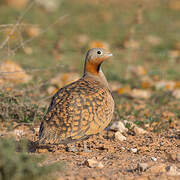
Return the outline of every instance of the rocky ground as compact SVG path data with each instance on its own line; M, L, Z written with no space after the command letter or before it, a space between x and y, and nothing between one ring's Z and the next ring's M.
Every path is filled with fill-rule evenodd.
M34 155L45 154L46 160L42 163L46 165L56 162L65 162L65 170L56 173L59 180L64 179L115 179L130 180L134 179L143 180L170 180L180 179L180 133L177 123L175 128L170 128L167 130L160 133L155 133L143 130L135 125L131 130L126 128L122 122L116 122L110 127L112 128L97 135L95 135L86 140L88 147L91 152L83 152L83 142L77 142L76 144L77 152L69 152L68 148L62 145L56 146L36 146L34 142L36 142L38 133L38 126L32 127L25 125L19 125L14 128L14 130L7 133L1 131L1 136L6 137L12 136L16 138L17 142L24 138L29 139L29 153Z

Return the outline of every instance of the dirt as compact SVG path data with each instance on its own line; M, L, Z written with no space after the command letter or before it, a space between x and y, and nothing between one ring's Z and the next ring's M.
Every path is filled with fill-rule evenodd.
M76 145L77 152L68 152L66 147L62 145L46 146L37 147L33 143L37 141L39 124L35 126L30 125L16 124L13 131L1 131L1 136L7 137L12 135L19 141L24 138L26 138L30 141L29 152L31 154L45 154L46 158L44 164L48 164L56 162L65 162L65 169L61 172L57 172L58 179L120 179L124 180L135 179L180 179L180 157L180 132L178 128L179 126L170 129L160 133L161 134L148 131L145 135L137 135L131 131L129 131L123 134L127 139L122 142L114 138L115 131L105 131L98 135L95 135L86 140L88 147L92 152L83 152L83 142L77 142ZM103 165L99 167L97 166L90 167L86 160L92 160L93 159ZM148 167L144 170L139 168L139 163L145 163ZM169 171L170 167L176 167L176 170Z

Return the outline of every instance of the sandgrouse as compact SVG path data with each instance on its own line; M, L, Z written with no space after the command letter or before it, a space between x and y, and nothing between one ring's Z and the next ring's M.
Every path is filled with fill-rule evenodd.
M111 92L109 88L108 83L100 67L103 61L113 55L102 48L93 48L88 51L85 59L84 72L83 76L78 80L60 89L53 97L50 105L46 114L41 123L39 133L39 143L52 144L66 144L83 139L85 139L92 135L96 134L100 132L106 128L110 122L112 118L114 109L114 101L112 97Z

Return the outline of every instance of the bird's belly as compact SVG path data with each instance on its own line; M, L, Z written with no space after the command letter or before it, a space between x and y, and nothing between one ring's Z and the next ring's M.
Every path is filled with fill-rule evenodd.
M112 119L114 110L114 99L113 101L112 97L109 97L109 99L107 101L104 105L104 106L98 108L96 112L97 113L94 113L93 121L90 122L90 125L88 131L87 130L86 135L89 135L96 134L102 131L108 126Z

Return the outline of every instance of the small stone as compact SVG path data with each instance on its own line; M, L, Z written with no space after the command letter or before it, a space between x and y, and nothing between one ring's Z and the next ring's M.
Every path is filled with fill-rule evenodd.
M167 153L166 155L168 160L171 161L175 161L180 162L180 153Z
M139 127L135 126L134 128L134 132L138 135L145 134L148 132L143 129Z
M150 168L150 172L154 174L162 173L166 172L166 165L164 164L155 164L157 165L153 166Z
M49 12L53 12L58 9L59 6L61 1L55 0L50 0L52 1L46 0L35 0L36 3L42 7L47 11Z
M119 140L120 141L125 141L126 139L127 138L120 133L122 132L117 131L115 134L115 139Z
M172 94L175 98L180 99L180 89L176 89L178 90L174 90Z
M13 61L11 60L7 60L3 62L0 65L1 78L0 79L1 79L0 83L5 84L11 83L15 84L20 83L27 83L31 80L31 76L30 76L27 74L26 73L22 67Z
M131 148L130 150L132 151L130 152L137 153L138 149L137 151L137 148Z
M138 49L140 46L139 42L135 40L131 39L127 41L125 41L123 42L123 46L126 48L134 49Z
M29 26L31 27L27 27L25 30L28 36L32 38L37 37L39 34L40 36L41 30L39 27L35 26Z
M179 176L180 174L180 170L174 165L170 166L167 166L166 169L168 175L173 176Z
M34 129L35 133L37 133L38 135L39 131L40 128L39 127L35 127Z
M134 75L139 76L145 76L147 73L146 69L142 66L129 66L128 69L129 72Z
M86 45L89 40L89 37L85 34L81 34L77 36L77 41L78 45L82 46Z
M171 91L175 89L175 87L176 83L173 81L167 81L161 80L163 81L159 81L155 84L155 88L158 90L162 89L169 90Z
M6 1L4 2L8 4L7 5L11 6L13 8L17 9L21 9L25 8L26 4L27 6L28 0L3 0Z
M138 163L137 168L138 169L141 171L146 171L148 168L149 167L147 163Z
M33 53L33 49L30 47L25 47L23 48L24 52L28 55L31 55Z
M180 161L180 153L177 153L176 155L176 159L179 163Z
M110 128L111 130L118 131L121 133L127 132L128 130L125 126L123 122L119 121L117 121L113 123Z
M169 8L173 10L178 11L180 10L180 1L178 0L173 0L169 1Z
M88 167L95 168L99 168L101 169L105 166L101 163L103 162L99 162L94 158L90 159L89 159L85 161L85 163Z
M135 89L133 89L131 93L131 96L134 98L138 98L149 99L151 96L151 92L147 90Z
M150 158L154 161L157 161L157 158L156 157L152 157Z
M14 132L15 135L19 137L26 135L25 134L24 130L15 129Z

